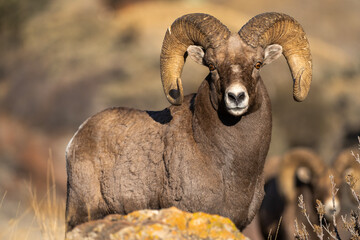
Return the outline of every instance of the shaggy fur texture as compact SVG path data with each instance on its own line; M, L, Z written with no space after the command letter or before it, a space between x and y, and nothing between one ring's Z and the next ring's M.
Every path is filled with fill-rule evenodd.
M217 112L212 108L209 97L209 84L205 80L199 90L198 94L185 97L185 103L179 107L172 106L160 112L148 112L122 108L110 108L88 119L73 138L67 151L68 187L67 210L67 231L90 218L96 219L111 213L125 214L138 209L156 209L174 206L190 212L199 211L230 217L240 229L245 227L255 215L263 197L263 186L262 171L270 140L271 128L271 116L268 96L262 82L259 85L258 101L262 103L259 110L236 120L230 116L220 119ZM246 144L242 143L246 139Z

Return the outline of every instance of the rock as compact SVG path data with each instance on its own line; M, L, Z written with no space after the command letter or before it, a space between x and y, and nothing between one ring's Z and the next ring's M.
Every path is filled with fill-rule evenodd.
M115 240L151 239L165 239L169 240L192 239L190 240L205 239L209 240L216 239L218 240L233 239L245 240L246 238L235 226L228 218L223 217L216 215L212 215L200 212L194 213L189 213L181 211L174 207L160 210L142 210L133 212L125 216L116 214L107 216L103 219L90 221L82 224L76 227L70 232L66 233L66 240L76 240L80 239L93 240L103 240L108 239Z

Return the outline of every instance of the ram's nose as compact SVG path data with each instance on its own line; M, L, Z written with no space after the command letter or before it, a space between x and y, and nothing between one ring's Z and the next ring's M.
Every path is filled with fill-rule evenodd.
M333 201L331 197L328 197L330 198L326 199L324 204L325 216L328 220L331 220L333 215L335 215L335 216L339 214L341 206L340 208L340 205L339 200L336 196L333 203Z
M245 92L243 91L239 92L227 92L229 101L233 104L238 105L245 99Z
M248 93L246 89L243 85L239 84L234 84L227 88L227 89L225 93L225 102L227 109L231 115L239 116L246 112L247 108L248 110L249 98Z

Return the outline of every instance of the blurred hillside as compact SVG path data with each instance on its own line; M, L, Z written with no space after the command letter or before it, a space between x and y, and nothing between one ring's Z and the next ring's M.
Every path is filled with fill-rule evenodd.
M0 211L0 230L2 221L12 217L12 210L6 208L21 199L26 207L26 190L21 190L22 194L18 194L24 181L30 181L41 190L45 185L49 148L54 162L57 185L61 195L66 190L65 153L66 144L82 122L88 117L103 109L113 106L125 106L143 109L159 110L169 106L163 93L159 73L159 58L162 41L166 28L178 17L189 12L204 12L214 15L233 31L237 31L254 15L268 11L284 12L292 16L300 22L308 35L313 55L314 71L313 83L308 99L302 103L295 103L292 98L292 83L290 73L284 58L263 69L262 77L268 87L273 107L273 134L270 155L279 154L294 146L311 146L329 161L345 146L357 143L356 137L360 132L360 2L356 0L287 1L283 0L266 1L220 0L155 1L147 0L130 1L122 0L34 0L30 2L18 0L0 0L0 198L6 190L8 203ZM195 92L207 73L207 69L197 65L189 59L182 76L185 93Z

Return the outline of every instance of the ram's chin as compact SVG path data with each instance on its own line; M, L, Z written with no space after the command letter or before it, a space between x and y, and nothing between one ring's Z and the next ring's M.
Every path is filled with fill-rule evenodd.
M231 115L236 116L234 117L239 117L246 113L248 108L249 107L239 108L241 107L238 107L234 108L227 108L228 113Z

